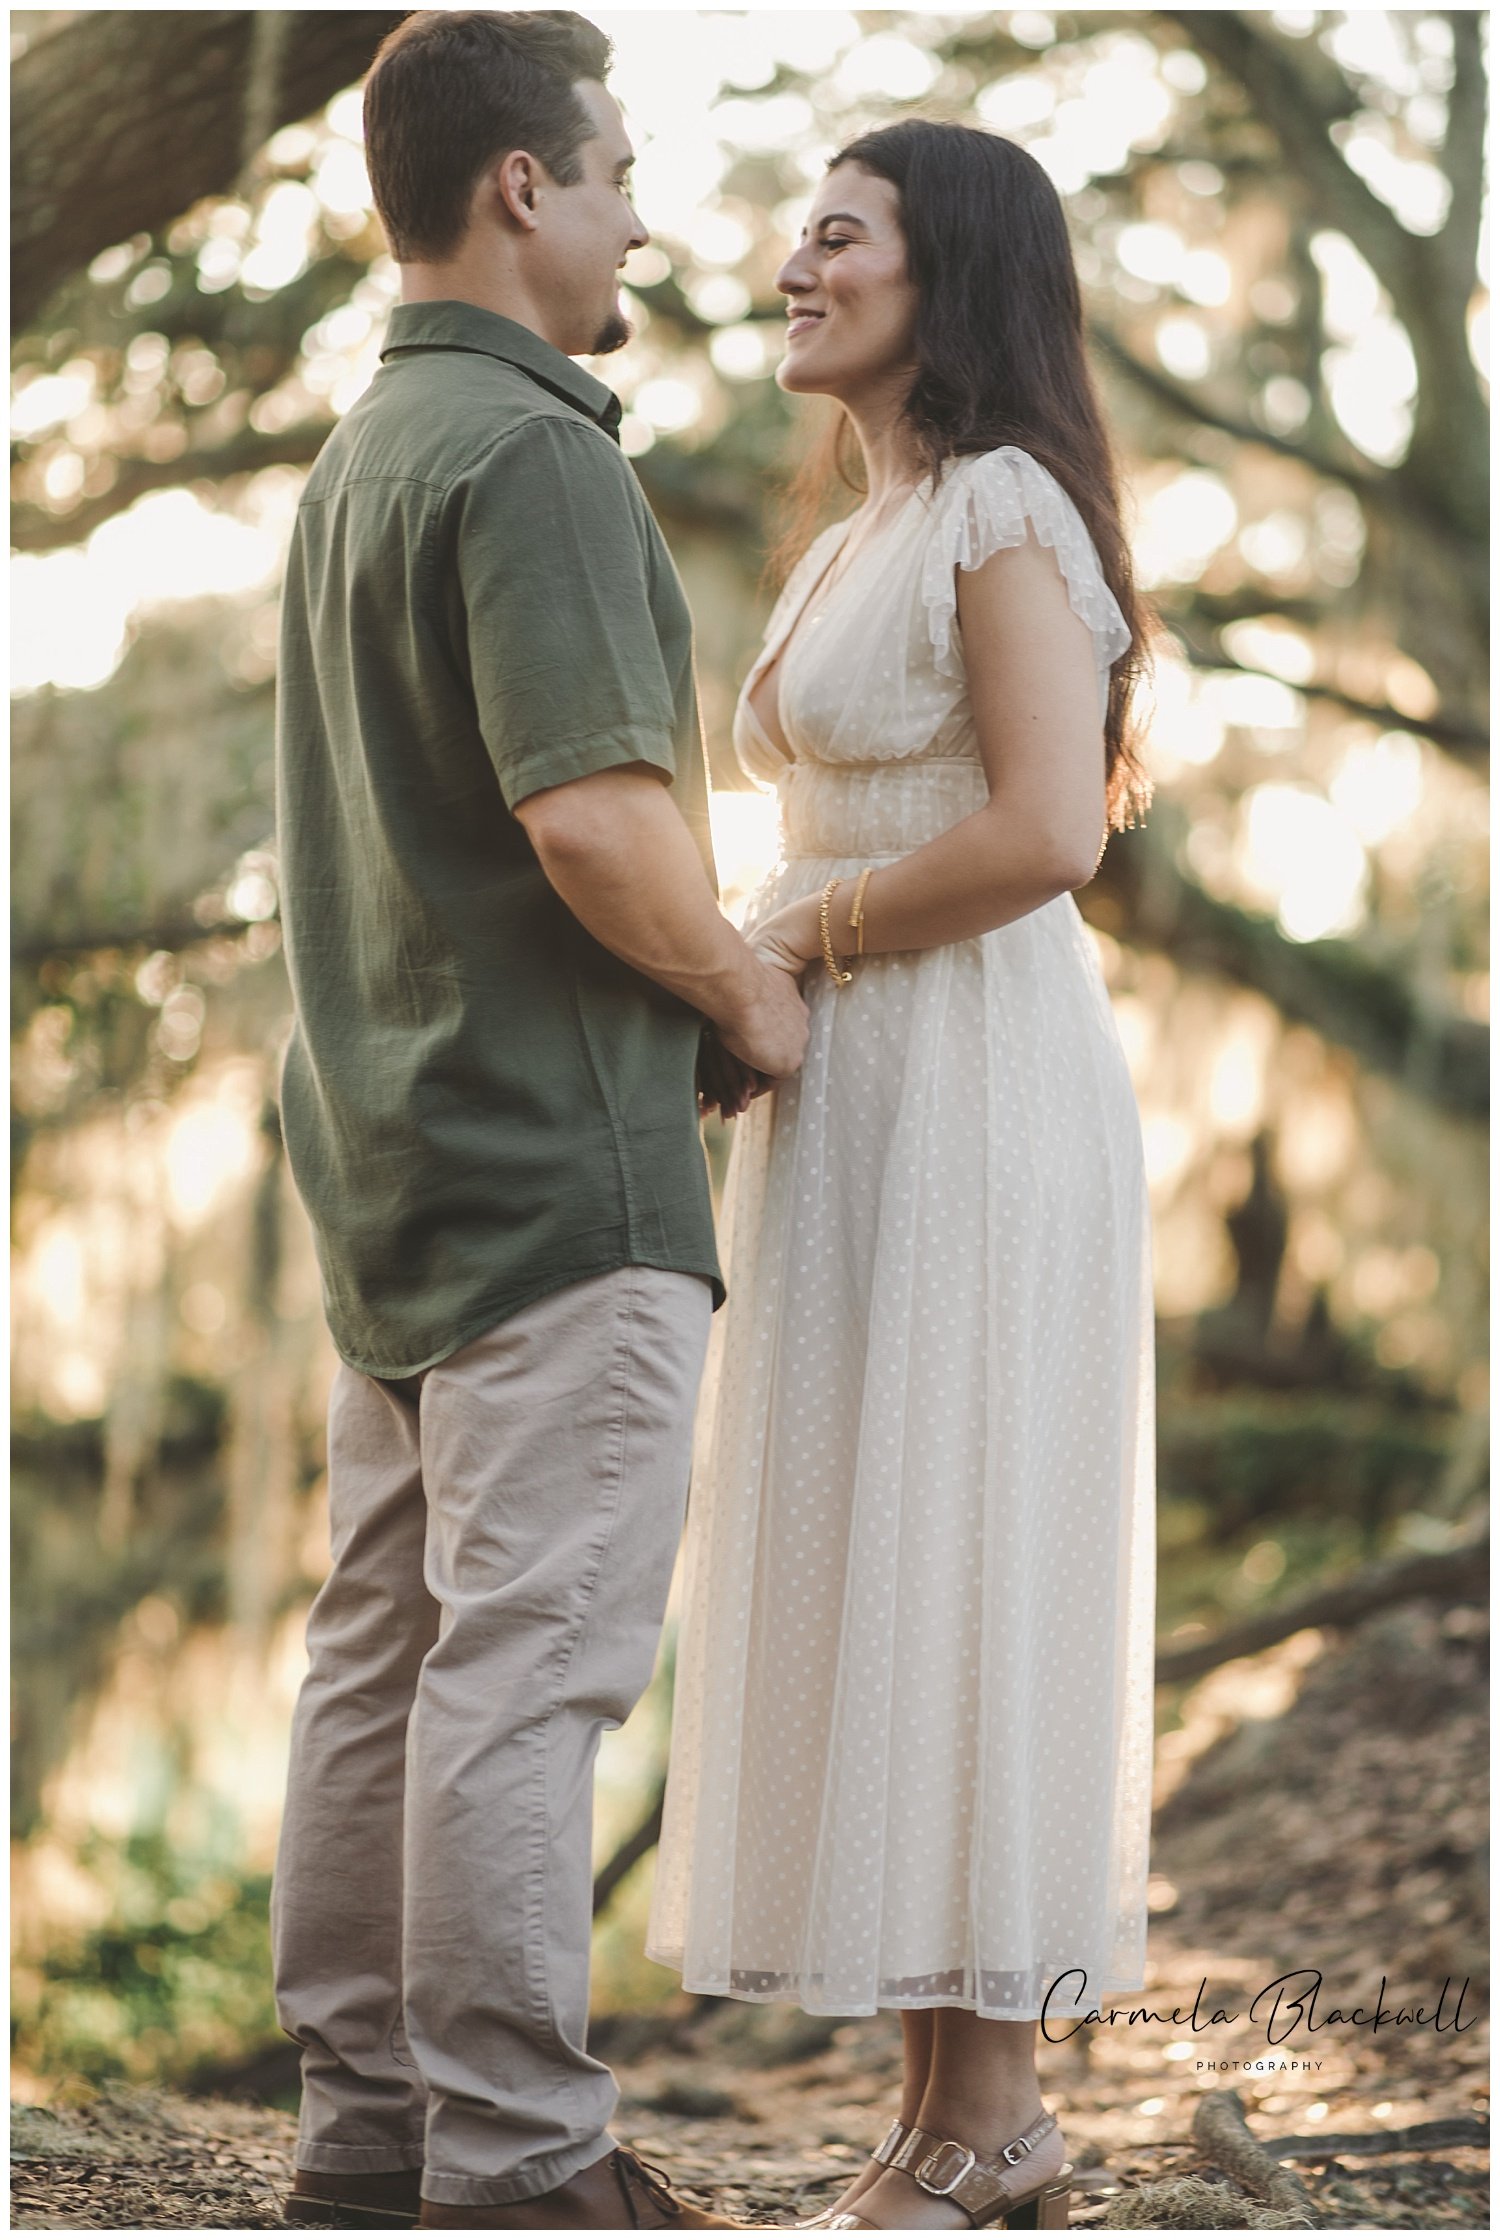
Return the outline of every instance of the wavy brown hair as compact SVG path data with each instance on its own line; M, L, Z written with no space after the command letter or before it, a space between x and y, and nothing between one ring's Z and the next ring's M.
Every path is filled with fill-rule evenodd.
M1085 352L1082 306L1063 206L1047 172L1026 150L997 134L956 123L910 118L853 139L830 160L828 170L853 162L896 188L909 274L919 293L914 345L918 368L903 408L934 489L947 459L1015 444L1050 470L1078 508L1133 640L1111 669L1105 723L1107 805L1111 827L1132 826L1150 803L1153 786L1138 757L1137 682L1150 671L1149 642L1160 626L1155 612L1137 590L1122 520L1116 464ZM781 578L806 548L838 483L862 496L865 486L853 424L841 406L826 421L787 485L769 571Z

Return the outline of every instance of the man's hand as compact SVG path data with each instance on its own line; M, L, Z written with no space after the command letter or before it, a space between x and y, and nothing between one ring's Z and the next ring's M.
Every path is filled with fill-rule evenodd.
M796 1073L803 1060L809 1029L809 1016L796 979L789 970L759 961L747 998L737 1008L733 1016L717 1020L719 1036L727 1051L755 1072L777 1079Z

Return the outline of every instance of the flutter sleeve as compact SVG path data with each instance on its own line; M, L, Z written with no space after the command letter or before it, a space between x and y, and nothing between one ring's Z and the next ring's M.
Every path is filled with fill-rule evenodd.
M1025 543L1029 525L1040 543L1053 551L1073 609L1092 631L1096 665L1102 680L1131 643L1131 635L1119 606L1104 577L1095 547L1077 507L1052 473L1027 452L1013 445L957 460L942 491L923 570L922 589L935 667L940 675L957 679L964 675L956 625L957 604L954 568L976 569L996 550Z

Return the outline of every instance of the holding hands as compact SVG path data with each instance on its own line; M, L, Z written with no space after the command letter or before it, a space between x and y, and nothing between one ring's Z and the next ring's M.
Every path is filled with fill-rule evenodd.
M826 898L816 894L792 900L764 920L745 937L747 947L762 967L756 1016L728 1027L721 1022L708 1028L699 1049L698 1090L700 1116L716 1110L724 1120L740 1116L754 1099L775 1086L775 1080L798 1069L805 1047L808 1017L799 985L810 964L824 959L822 905ZM839 949L846 947L842 920L830 926L830 938L837 934ZM856 887L855 911L862 902L866 873ZM790 1055L789 1033L795 1040L795 1055ZM850 919L851 933L859 920Z
M805 904L787 904L745 939L758 964L751 1001L735 1019L715 1022L706 1029L699 1049L698 1094L700 1116L716 1111L726 1120L742 1115L752 1101L801 1066L809 1022L798 983L818 945L814 910L811 951L806 949Z
M714 1025L706 1023L699 1047L697 1078L698 1109L701 1118L716 1113L725 1121L741 1116L756 1096L763 1094L774 1085L770 1077L749 1066L726 1049Z

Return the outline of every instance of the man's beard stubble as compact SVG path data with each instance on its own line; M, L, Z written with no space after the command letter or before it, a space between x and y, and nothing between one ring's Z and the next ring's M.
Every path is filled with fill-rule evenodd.
M620 349L633 338L635 330L623 313L616 308L602 324L588 354L594 356L610 354Z

